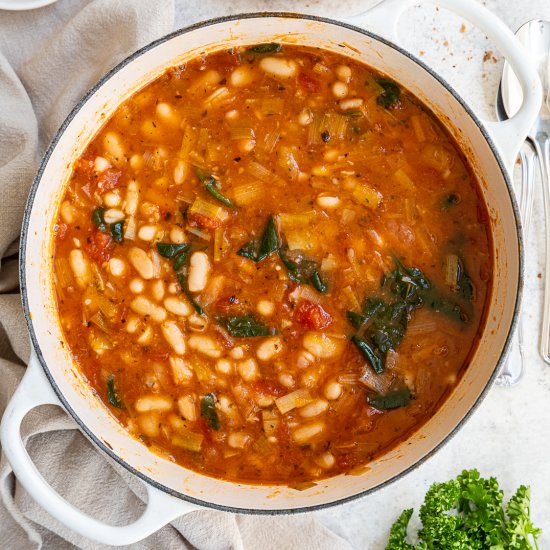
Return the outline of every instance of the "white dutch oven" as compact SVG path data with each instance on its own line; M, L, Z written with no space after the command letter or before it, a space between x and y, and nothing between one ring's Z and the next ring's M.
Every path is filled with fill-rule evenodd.
M54 517L82 535L106 544L121 545L139 541L180 515L204 506L230 511L256 513L284 513L312 510L349 500L368 493L401 476L434 452L463 422L486 391L503 360L515 322L521 285L522 249L517 210L512 191L509 174L521 144L538 111L541 99L540 85L534 71L526 63L520 46L508 28L474 0L427 0L457 12L481 28L498 45L518 76L526 99L516 117L504 123L481 123L454 91L432 71L391 42L355 27L320 18L283 14L254 14L215 20L181 30L159 40L128 58L102 79L75 108L60 129L45 156L31 191L24 220L21 250L21 284L24 306L34 352L23 380L9 404L2 421L1 434L2 447L16 475L29 494ZM341 475L322 481L309 490L298 491L282 486L254 486L223 481L197 474L150 452L146 447L128 435L93 394L71 359L58 322L51 278L52 225L74 160L80 155L90 139L122 101L170 67L210 50L272 41L321 47L363 62L396 79L426 103L443 122L466 153L480 181L482 192L489 210L494 250L494 282L485 329L462 380L437 414L405 442L375 462L360 476ZM89 517L61 498L47 483L31 461L20 438L20 424L27 412L41 404L61 404L73 417L83 432L103 451L145 482L149 498L144 514L131 526L111 527ZM398 17L414 0L388 0L364 15L366 24L392 39Z

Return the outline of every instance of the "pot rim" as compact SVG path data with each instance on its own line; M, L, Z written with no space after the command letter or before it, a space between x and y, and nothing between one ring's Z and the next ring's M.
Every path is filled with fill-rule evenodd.
M73 108L54 135L42 159L30 189L23 216L19 252L19 269L21 296L25 319L33 348L48 380L61 403L74 420L83 434L112 459L146 483L165 493L195 505L227 512L262 515L282 515L316 511L356 500L383 488L400 479L422 464L453 438L483 401L494 381L506 357L518 321L523 285L524 259L524 248L520 214L510 178L496 146L482 123L465 101L445 79L419 59L398 45L370 31L348 23L324 17L293 12L250 12L213 18L183 27L163 36L132 53L111 69L90 88ZM316 505L284 509L267 509L241 508L222 505L192 497L164 485L153 478L137 470L106 445L80 418L66 400L44 358L35 331L30 312L27 290L25 265L29 223L38 187L50 158L68 126L97 90L128 64L157 46L174 38L198 29L222 23L255 18L285 18L319 22L339 26L359 33L384 44L408 58L441 84L461 106L475 124L488 144L497 162L511 200L518 241L518 282L511 324L503 347L494 369L485 386L476 400L452 430L426 454L410 466L384 482L351 496Z

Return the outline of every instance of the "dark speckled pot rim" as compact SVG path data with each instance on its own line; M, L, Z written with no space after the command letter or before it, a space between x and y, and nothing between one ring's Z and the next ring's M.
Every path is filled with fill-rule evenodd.
M315 511L356 500L384 487L401 478L420 465L435 453L457 433L485 397L497 375L505 359L518 318L523 282L523 243L519 211L509 176L495 144L479 119L454 89L440 76L421 61L397 45L371 32L353 25L327 18L295 13L279 12L261 12L235 15L207 20L175 31L150 43L126 58L99 80L82 98L67 117L52 140L42 160L31 188L23 219L20 249L20 275L22 299L25 316L33 347L47 377L58 398L84 434L100 449L112 459L145 482L159 490L192 504L205 507L229 512L264 515L273 515ZM513 208L518 241L519 273L517 291L511 326L499 358L492 373L477 400L452 430L436 445L414 464L387 480L371 488L350 496L319 505L285 509L255 509L226 506L195 498L165 486L154 479L135 469L112 450L82 421L66 400L48 366L40 348L30 313L27 291L27 279L25 270L29 224L38 187L49 160L55 148L62 138L67 127L95 92L123 68L133 61L157 46L179 36L204 27L245 19L261 19L269 17L299 19L320 22L338 26L354 31L390 47L417 64L419 68L430 75L450 93L474 122L488 144L497 162L510 197ZM234 483L241 487L246 484Z

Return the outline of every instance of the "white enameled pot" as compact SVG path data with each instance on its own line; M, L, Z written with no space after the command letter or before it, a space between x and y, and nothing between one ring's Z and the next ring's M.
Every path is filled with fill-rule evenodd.
M464 421L488 389L506 353L517 312L521 286L522 251L520 227L509 175L521 144L538 111L541 99L540 83L533 69L526 62L521 46L504 24L474 0L426 0L454 11L478 26L498 45L520 79L525 100L517 115L505 123L482 123L450 87L422 63L395 45L394 28L401 13L414 2L410 0L387 0L361 16L361 22L381 34L376 35L353 26L319 18L287 14L251 14L214 20L175 32L136 52L105 76L74 109L56 135L41 164L30 195L24 219L21 250L21 286L26 317L34 351L24 379L7 407L1 426L1 445L18 479L34 499L55 518L82 535L105 544L121 545L139 541L175 518L201 506L248 513L286 513L311 510L346 501L368 493L401 476L434 452ZM489 212L493 237L494 279L486 325L470 365L456 389L434 417L398 447L369 465L369 469L359 476L340 475L317 483L313 488L299 491L283 486L256 486L223 481L195 473L155 455L131 436L112 417L83 380L68 351L58 321L51 275L52 226L74 160L80 155L91 138L122 101L170 67L204 53L228 47L273 41L319 47L359 60L394 78L427 104L461 145L478 177ZM145 512L135 523L122 527L108 526L82 513L58 495L42 477L30 459L20 438L20 424L27 412L39 405L48 403L62 405L94 444L145 482L149 498Z

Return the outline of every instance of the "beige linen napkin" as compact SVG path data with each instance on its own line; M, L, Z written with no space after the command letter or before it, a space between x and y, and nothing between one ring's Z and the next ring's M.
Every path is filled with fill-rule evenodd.
M87 3L77 0L62 0L52 6L32 12L20 13L0 12L0 402L2 412L23 375L30 348L18 292L17 253L18 239L25 201L40 158L55 132L74 104L98 78L128 54L172 29L174 18L173 0L95 0ZM82 510L106 522L122 525L135 520L143 509L143 486L125 470L102 455L82 436L71 419L60 408L49 406L34 410L24 422L23 433L28 449L38 468L62 495ZM137 548L262 549L287 549L301 548L325 550L349 549L350 545L308 515L285 517L238 516L204 509L184 516L133 547ZM101 548L98 544L83 539L51 517L34 502L16 480L3 455L0 464L0 547L12 550L47 548Z

